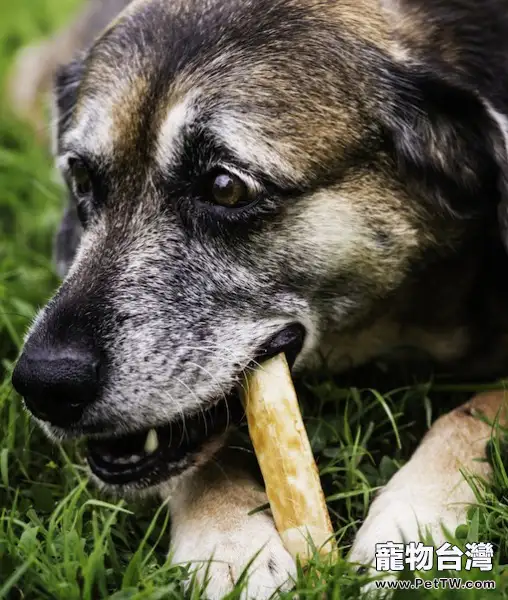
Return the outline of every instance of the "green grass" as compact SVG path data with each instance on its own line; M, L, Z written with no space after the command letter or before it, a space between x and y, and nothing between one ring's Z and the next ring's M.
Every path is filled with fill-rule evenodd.
M182 597L181 583L189 577L187 570L167 561L169 515L165 506L149 503L134 505L103 498L88 484L78 448L52 446L38 431L33 429L10 385L10 373L25 330L38 307L43 304L57 284L50 260L52 234L57 224L62 202L62 192L52 178L51 160L46 150L36 143L29 128L15 121L0 99L0 598L82 600L103 598L147 600ZM300 598L356 599L365 577L355 574L344 558L374 493L403 464L428 425L440 411L462 398L459 387L438 390L437 386L418 385L381 396L373 391L342 387L328 377L303 382L301 393L305 405L316 407L304 414L317 459L342 555L336 565L313 563L305 573L300 571L296 588ZM469 540L480 539L496 543L495 569L487 578L496 578L497 591L424 591L410 593L414 598L503 598L508 596L508 571L501 565L508 560L508 509L505 496L508 482L498 445L494 445L495 485L479 496L478 506L471 509L468 522L456 532L459 547ZM0 80L4 78L15 49L60 25L76 4L75 0L0 0ZM395 598L405 598L410 592L397 592ZM199 589L188 597L200 598ZM296 598L295 592L283 597Z

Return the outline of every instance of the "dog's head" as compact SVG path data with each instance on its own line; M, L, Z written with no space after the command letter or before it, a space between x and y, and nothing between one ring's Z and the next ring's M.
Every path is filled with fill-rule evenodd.
M151 487L186 469L211 452L238 407L234 394L247 367L268 354L285 351L298 355L297 367L313 357L327 333L352 326L403 283L409 270L429 252L459 243L474 219L487 219L496 211L501 147L499 125L475 90L411 51L411 42L395 42L391 28L405 6L391 6L396 16L384 12L374 0L323 2L307 0L139 0L126 9L85 55L61 71L57 80L58 129L56 142L58 163L73 197L58 239L58 262L66 280L33 324L13 379L27 405L53 437L89 436L91 468L100 479L118 489Z

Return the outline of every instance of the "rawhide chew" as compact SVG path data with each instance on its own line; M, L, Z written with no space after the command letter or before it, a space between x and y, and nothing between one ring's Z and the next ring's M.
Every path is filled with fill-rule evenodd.
M287 550L304 564L314 553L314 547L324 556L335 549L333 532L318 472L301 414L288 365L283 353L263 363L247 375L245 385L245 408L250 435L265 483L266 491L277 529Z

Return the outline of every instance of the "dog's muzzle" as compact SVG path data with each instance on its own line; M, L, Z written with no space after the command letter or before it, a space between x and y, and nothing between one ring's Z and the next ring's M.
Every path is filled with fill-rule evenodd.
M230 427L241 423L244 413L241 398L241 386L243 372L239 372L229 393L209 401L194 414L182 414L181 418L161 426L123 435L111 433L90 436L87 441L89 467L96 477L110 486L145 488L156 485L183 472L196 463L207 447L220 447L220 438L224 436ZM79 351L75 348L39 348L29 341L14 371L12 380L15 388L24 399L27 407L37 418L61 429L76 429L85 407L93 402L98 390L101 368L99 356L88 343ZM285 327L260 347L248 368L252 368L265 360L284 351L291 367L303 346L306 330L296 323Z

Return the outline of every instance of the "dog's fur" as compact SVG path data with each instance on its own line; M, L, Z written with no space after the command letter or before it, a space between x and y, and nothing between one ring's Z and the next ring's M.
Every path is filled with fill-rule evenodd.
M158 425L200 408L229 390L263 341L291 322L303 323L307 336L295 368L313 367L323 355L332 369L342 370L403 347L424 354L439 367L463 376L493 377L504 373L508 358L507 284L506 213L508 94L504 91L508 37L508 1L488 0L136 0L83 54L59 71L56 84L57 126L54 138L58 164L66 177L69 155L82 155L97 173L99 192L87 212L87 228L83 231L72 199L57 244L58 266L66 281L33 325L29 338L51 342L72 336L93 338L107 358L107 379L96 402L73 431L50 429L55 438L107 429L129 431ZM237 463L228 471L194 468L173 489L175 560L208 559L213 552L219 561L211 570L210 596L219 598L262 544L268 542L253 566L252 595L265 598L295 570L267 515L246 516L263 498ZM459 465L486 476L489 467L474 460L483 453L490 432L463 406L438 422L408 465L398 473L376 501L353 549L352 559L370 563L377 542L418 536L418 520L439 536L442 519L452 528L465 517L465 503L475 500L460 476ZM206 203L199 181L217 163L238 172L260 189L259 200L247 208L227 211ZM475 400L473 405L494 417L501 401L497 396Z

